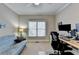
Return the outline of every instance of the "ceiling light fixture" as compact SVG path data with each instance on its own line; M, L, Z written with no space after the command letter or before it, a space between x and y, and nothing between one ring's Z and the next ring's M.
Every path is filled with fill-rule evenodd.
M34 3L35 5L39 5L41 3Z

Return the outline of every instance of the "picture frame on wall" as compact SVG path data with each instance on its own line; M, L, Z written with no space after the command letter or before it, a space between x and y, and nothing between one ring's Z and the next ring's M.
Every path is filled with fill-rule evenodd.
M2 21L0 21L0 29L4 29L6 27L6 23Z
M5 23L4 25L0 24L0 29L2 29L6 27Z

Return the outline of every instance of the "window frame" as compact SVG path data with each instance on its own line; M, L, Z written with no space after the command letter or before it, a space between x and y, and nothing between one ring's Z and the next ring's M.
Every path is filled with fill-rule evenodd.
M42 20L43 19L39 20L41 19L37 20L39 19L35 20L36 19L28 21L28 37L31 38L35 38L36 37L41 38L39 37L43 38L47 36L47 22ZM38 27L37 23L39 22L45 22L45 36L38 36ZM36 22L36 36L29 36L29 22Z

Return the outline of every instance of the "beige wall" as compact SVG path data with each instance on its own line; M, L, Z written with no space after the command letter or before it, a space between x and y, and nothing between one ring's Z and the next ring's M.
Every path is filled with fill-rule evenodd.
M55 30L55 20L54 16L19 16L20 22L20 26L23 27L27 27L28 25L28 21L30 21L30 19L43 19L40 21L46 21L47 23L47 36L43 38L27 38L30 39L37 39L35 40L43 39L41 40L45 39L43 40L47 39L48 41L50 32Z
M1 35L0 36L12 34L14 33L16 28L18 25L18 18L20 22L20 26L23 27L27 27L28 23L29 20L32 19L42 19L42 20L47 22L47 33L46 37L40 38L27 38L29 39L33 39L40 40L40 39L44 40L42 39L46 40L44 39L48 40L49 39L49 35L51 31L55 31L56 26L55 25L56 21L55 23L55 16L30 16L32 15L29 16L25 15L27 16L23 15L24 16L18 15L11 10L3 4L0 4L0 23L2 23L6 24L6 27L2 29L0 29L0 33Z
M28 15L24 16L26 15L20 16L22 15L19 16L20 24L21 27L27 27L28 23L29 20L32 19L44 19L42 20L47 22L47 36L44 38L34 38L35 39L45 39L43 40L47 39L48 40L49 39L49 35L51 31L55 31L55 27L57 30L57 23L61 21L64 23L62 24L71 24L73 30L74 27L75 29L75 24L78 23L79 23L79 4L70 4L68 7L63 10L58 14L57 14L55 19L55 16L26 16ZM11 10L9 8L2 4L0 4L0 23L2 23L6 24L6 27L2 29L0 29L0 33L1 35L0 36L7 35L15 32L15 27L19 26L18 25L18 15ZM33 38L29 38L29 39L33 39Z
M12 11L3 4L0 4L0 24L6 24L6 27L1 29L0 30L0 36L9 35L14 33L16 25L19 23L17 23L18 19L18 16Z
M20 22L20 26L23 27L27 27L28 23L29 20L32 19L42 19L42 21L46 21L47 23L47 33L46 37L40 38L28 38L28 40L31 39L41 40L40 39L44 40L42 39L46 40L44 39L48 40L49 38L49 36L50 32L55 30L55 17L53 16L29 16L25 15L27 16L23 15L24 16L18 15L11 10L3 4L0 4L0 23L2 23L6 24L6 27L2 29L0 29L0 33L1 35L0 36L9 35L14 33L16 28L18 25L18 18Z
M63 9L61 13L60 11L60 13L56 15L56 24L61 21L64 23L62 24L71 24L71 26L72 28L70 29L74 29L75 28L75 24L78 23L79 23L79 3L77 4L78 3L74 4L75 3L71 4L66 8L64 10Z

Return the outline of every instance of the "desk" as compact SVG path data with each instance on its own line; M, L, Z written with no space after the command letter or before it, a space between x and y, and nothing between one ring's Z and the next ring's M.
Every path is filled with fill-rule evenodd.
M67 40L65 39L61 39L60 37L60 40L76 48L79 49L79 41L71 39Z

